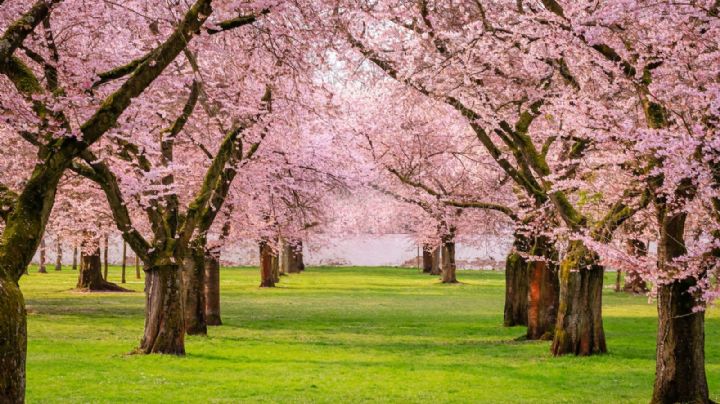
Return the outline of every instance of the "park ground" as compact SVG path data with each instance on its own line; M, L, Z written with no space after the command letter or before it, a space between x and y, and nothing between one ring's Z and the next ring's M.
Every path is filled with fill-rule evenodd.
M36 274L33 267L21 283L28 309L27 402L32 403L67 402L311 402L343 403L366 402L446 402L647 403L651 396L655 362L656 307L645 297L612 292L611 274L606 275L603 309L609 353L601 356L552 358L548 342L523 342L524 327L503 328L504 276L502 272L458 271L459 285L445 285L412 269L384 268L310 268L302 274L286 276L275 289L260 289L257 268L228 268L221 271L223 326L210 328L208 337L186 337L187 357L128 355L138 343L143 329L143 283L130 270L128 287L136 293L80 293L73 291L77 273L67 268L55 273L50 267L50 274ZM720 402L720 310L709 311L706 327L706 367L712 398ZM110 281L119 281L119 268L111 267Z

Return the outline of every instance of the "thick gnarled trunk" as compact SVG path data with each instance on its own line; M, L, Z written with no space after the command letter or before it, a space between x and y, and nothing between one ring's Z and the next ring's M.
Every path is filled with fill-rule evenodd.
M266 241L261 241L259 245L260 271L261 279L260 287L275 287L275 278L273 272L273 253L272 249Z
M458 283L456 276L455 246L454 238L450 236L443 238L441 249L442 251L442 274L441 279L442 283Z
M528 264L528 268L527 327L527 339L532 340L551 340L554 334L559 303L559 283L557 266L552 261L555 257L554 251L545 237L537 237L531 255L545 257L546 261L533 261Z
M4 275L0 271L0 313L2 313L2 321L0 321L0 403L23 403L25 391L26 344L27 338L26 310L23 296L16 282L8 276Z
M422 272L428 274L432 273L433 255L433 248L427 244L423 244L422 249Z
M81 253L80 266L76 288L85 291L99 292L103 291L126 292L127 290L113 283L107 281L103 279L101 269L100 250L98 246L91 254L86 253L84 249Z
M516 235L512 250L506 258L505 271L505 294L504 317L504 326L509 327L523 325L527 325L528 313L527 309L528 299L528 267L527 262L520 253L527 253L529 248L527 240L520 236Z
M686 278L659 285L657 294L658 322L656 357L656 371L652 403L710 403L709 393L705 369L704 344L704 312L692 312L697 302L691 291L697 282L694 278ZM681 213L670 216L660 215L661 232L658 248L658 268L661 273L668 274L675 272L672 261L685 254L684 235L686 214Z
M206 325L211 326L217 326L222 325L220 310L220 253L219 249L208 249L206 251L204 267L205 271L204 275L205 281L204 293L205 297L205 315Z
M146 300L146 309L144 335L138 351L145 354L157 353L164 354L185 355L184 341L185 329L182 299L182 293L180 269L177 264L164 264L150 267L146 272L145 284Z
M205 316L205 296L204 292L205 258L205 249L204 243L196 242L190 250L190 255L184 260L182 273L183 287L183 297L185 324L186 333L190 335L207 335L207 326Z
M597 258L581 241L572 241L566 255L560 263L560 296L555 333L551 350L554 356L570 354L585 356L607 352L602 317L602 293L604 268L597 264Z

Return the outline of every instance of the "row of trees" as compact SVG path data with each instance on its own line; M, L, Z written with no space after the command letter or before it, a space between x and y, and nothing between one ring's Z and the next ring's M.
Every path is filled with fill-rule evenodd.
M647 282L658 302L658 341L654 402L710 401L704 369L704 308L715 298L720 250L720 171L718 35L720 2L708 0L691 2L512 0L435 0L209 1L157 3L137 1L88 3L80 0L0 1L0 135L3 176L0 182L0 312L0 398L21 403L25 386L26 316L19 280L47 230L81 244L86 268L95 265L101 235L114 228L142 263L146 274L146 324L138 353L184 354L184 333L204 333L212 315L219 324L219 302L204 290L219 288L219 247L228 240L251 239L260 247L262 286L274 286L281 270L301 267L302 242L310 232L332 234L340 228L397 229L414 234L424 247L430 272L441 266L443 282L455 283L454 244L459 239L484 233L509 235L515 240L506 260L505 325L527 325L529 339L551 339L553 355L593 355L607 351L601 313L604 266L623 269L634 283ZM639 240L655 240L658 252L651 255Z

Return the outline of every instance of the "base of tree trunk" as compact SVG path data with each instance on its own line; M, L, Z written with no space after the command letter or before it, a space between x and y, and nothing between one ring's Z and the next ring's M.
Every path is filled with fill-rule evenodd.
M504 326L509 327L522 325L526 327L528 318L528 280L527 263L523 257L517 252L513 251L506 257L505 285Z
M694 280L685 280L658 287L658 325L656 371L652 403L710 403L705 367L704 342L704 312L692 313L696 301L688 291L695 284Z
M183 290L183 300L185 323L185 330L188 335L207 335L207 327L205 317L205 299L203 287L204 283L205 264L204 259L205 254L204 245L200 244L192 247L190 256L185 259L182 272Z
M553 340L557 316L557 311L559 304L559 283L557 269L545 262L536 261L529 264L528 268L529 276L528 301L527 304L528 318L527 323L527 340Z
M442 274L441 263L441 257L440 248L436 246L431 252L431 268L429 274L433 276L439 276Z
M184 341L185 329L182 301L182 294L180 269L177 264L168 264L150 268L146 273L146 314L144 336L136 353L150 354L154 353L178 355L185 355Z
M259 244L260 268L261 282L259 287L264 288L275 287L275 277L273 273L273 253L272 249L266 241L261 241Z
M631 271L626 272L624 287L623 285L622 291L629 293L636 294L647 294L649 291L647 284L638 274Z
M82 254L81 257L80 267L76 289L89 292L130 292L130 290L121 287L116 284L104 280L102 276L101 269L100 251L99 248L96 252L90 255Z
M560 296L555 333L551 350L554 356L570 354L581 356L598 354L607 352L602 319L602 293L604 270L602 266L596 264L598 258L579 241L573 241L560 266Z
M16 282L8 278L0 278L0 320L0 403L24 403L26 376L25 370L26 366L27 338L26 310L23 296Z
M449 284L458 283L456 276L455 246L454 241L444 240L441 247L442 251L442 269L441 282L445 284Z
M205 299L205 318L207 326L218 326L222 325L220 310L220 254L219 250L207 250L205 258L205 275L204 273L205 283L204 291Z

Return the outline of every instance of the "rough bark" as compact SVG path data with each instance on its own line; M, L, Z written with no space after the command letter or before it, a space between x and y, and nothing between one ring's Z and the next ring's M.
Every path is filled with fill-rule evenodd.
M6 403L24 403L25 383L26 345L27 337L26 312L23 296L16 282L8 276L0 273L0 312L4 318L0 323L0 402Z
M546 257L548 261L533 261L528 264L528 270L527 325L527 340L551 340L553 336L557 317L557 311L559 304L559 288L558 269L552 260L556 258L553 248L545 237L537 237L531 255Z
M78 248L76 244L73 248L73 255L72 268L73 270L77 270L77 264L78 252Z
M644 294L649 291L646 283L639 274L638 271L628 270L625 276L625 283L623 289L623 291L636 294ZM639 240L631 239L627 241L626 247L629 254L637 256L643 256L647 255L647 248L646 244Z
M205 318L207 326L217 326L222 325L220 310L220 249L214 250L207 249L205 257L205 285L204 289L205 301Z
M154 353L180 355L185 355L184 341L185 329L183 310L180 269L176 263L169 263L151 266L146 272L145 284L146 302L145 331L138 352L146 354Z
M124 284L126 283L126 275L127 253L127 243L123 242L122 256L121 267L121 283Z
M47 273L46 266L46 245L45 240L43 237L40 242L39 251L39 265L38 272L41 273Z
M528 264L521 254L529 251L528 241L523 237L516 235L512 250L506 258L505 271L505 295L504 318L504 326L509 327L523 325L527 325L528 315Z
M86 254L84 250L81 255L80 266L76 288L81 290L90 291L110 291L123 292L129 291L113 283L104 280L102 276L101 269L100 249L99 247L90 254Z
M203 242L194 242L190 250L189 256L184 259L182 276L183 284L183 301L186 333L190 335L207 335L207 326L205 318L205 311L206 307L204 290L205 260L205 246Z
M551 352L556 356L571 354L584 356L603 353L607 351L602 319L602 292L604 268L597 264L597 256L588 250L581 241L572 241L568 250L560 265L560 296L554 337Z
M658 286L657 304L658 310L658 325L656 359L656 371L652 403L710 403L705 367L704 346L704 312L692 312L697 302L691 291L697 282L695 278L685 278ZM661 273L668 274L675 273L672 260L685 254L684 234L686 214L682 213L666 216L663 212L659 218L661 229L658 247L658 268Z
M273 253L271 248L266 241L261 241L259 244L260 268L261 282L260 287L275 287L275 283L273 274L272 261L272 257Z
M56 255L55 270L57 271L61 271L62 269L62 261L63 257L62 250L62 245L60 237L58 236L56 240Z
M454 238L450 237L444 237L442 243L442 275L441 279L442 283L458 283L456 276L455 246Z

